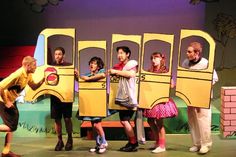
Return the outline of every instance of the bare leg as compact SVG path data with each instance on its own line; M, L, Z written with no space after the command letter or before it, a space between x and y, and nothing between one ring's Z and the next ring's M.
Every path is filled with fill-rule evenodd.
M5 137L5 141L4 148L2 152L4 154L5 154L9 153L10 149L10 144L12 140L13 134L13 132L7 132Z
M0 127L0 131L3 132L7 132L5 138L5 142L4 147L2 153L5 154L9 153L10 149L10 144L12 140L13 132L11 132L11 130L7 125L1 124Z
M165 130L163 122L163 119L158 119L160 120L156 120L156 123L159 130L159 138L163 138L161 139L165 138Z
M132 127L129 121L121 121L121 123L124 128L125 132L128 137L134 137L135 135Z
M101 124L101 122L97 122L99 123L94 123L94 126L95 130L99 136L100 134L101 138L103 136L105 136L105 134Z
M148 123L151 129L154 136L154 140L157 140L155 141L159 140L159 138L158 129L156 125L155 120L154 118L148 118Z
M159 146L163 148L165 147L165 130L163 122L163 119L158 119L160 120L156 120L156 123L158 127L159 133Z
M108 144L105 138L105 134L100 120L98 121L96 121L92 122L94 130L95 130L97 134L96 141L96 147L93 149L94 148L90 149L90 152L94 152L97 151L97 152L102 154L103 153L105 152L108 145Z
M7 125L3 124L1 124L0 127L0 132L11 132L11 130Z
M121 123L124 128L126 134L130 142L130 143L135 144L137 142L134 131L129 121L121 121Z
M101 124L101 121L94 123L94 127L97 133L100 137L100 140L98 136L98 138L97 140L99 141L96 142L101 144L100 147L99 153L100 151L100 153L104 153L106 150L106 146L107 148L108 144L106 140L105 135L103 128Z
M154 153L160 153L166 151L165 146L165 130L163 122L163 119L156 119L155 122L156 120L156 125L158 129L158 132L157 132L159 139L160 140L156 141L158 146L159 147L157 147L151 152Z
M101 144L100 141L100 136L98 131L95 127L95 123L96 122L92 121L91 122L92 127L93 137L95 132L96 132L96 138L95 136L96 145L100 145Z

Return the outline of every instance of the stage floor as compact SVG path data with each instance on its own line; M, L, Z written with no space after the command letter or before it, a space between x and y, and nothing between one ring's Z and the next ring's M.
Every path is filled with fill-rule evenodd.
M18 128L15 133L15 137L55 137L54 120L50 118L50 99L47 97L45 97L32 104L27 102L23 103L18 103L18 107L20 114ZM187 112L187 107L183 100L177 97L172 97L177 105L179 113L178 117L166 119L164 123L167 134L184 134L189 133L188 125ZM82 121L77 119L75 116L78 110L78 101L76 96L75 101L73 105L73 113L72 117L73 127L73 133L75 137L81 137L83 131L85 133L87 128L81 128ZM216 101L216 104L214 100L212 107L212 132L219 133L220 123L220 111L217 105L221 102ZM113 127L109 128L108 127L104 127L105 132L108 139L114 139L121 140L127 137L123 133L123 128L117 128ZM117 113L103 119L103 121L114 121L119 123L119 117L118 113ZM63 134L66 134L64 123L62 123L63 127ZM121 131L122 135L117 136ZM0 125L2 122L0 117L0 119ZM3 137L1 133L0 137ZM146 121L146 119L143 120ZM114 124L110 125L111 126Z
M107 152L103 154L95 154L88 152L89 148L93 147L95 143L93 140L87 140L80 138L74 138L74 146L73 150L68 152L64 151L56 152L54 151L54 147L56 143L56 138L52 137L31 137L25 138L21 137L17 137L13 139L12 146L12 151L13 151L26 157L77 157L82 156L80 157L94 156L111 157L109 156L116 157L130 157L131 153L121 152L117 151L120 147L126 144L126 141L108 141L109 145ZM200 156L196 153L188 152L188 148L191 144L190 134L180 134L182 135L174 134L167 134L167 151L163 153L158 154L154 154L150 152L149 147L154 141L149 141L144 145L140 145L138 151L131 154L137 157L149 157L153 156L158 157L191 157ZM235 157L236 153L236 140L230 139L222 139L219 134L213 134L213 146L211 150L207 155L207 157ZM3 142L5 138L1 137L0 144L0 149L4 148L3 147Z

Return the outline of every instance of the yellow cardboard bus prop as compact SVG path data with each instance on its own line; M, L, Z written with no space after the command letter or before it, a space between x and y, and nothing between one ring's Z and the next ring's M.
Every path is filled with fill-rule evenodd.
M74 53L75 55L75 29L71 28L58 29L52 28L54 29L46 29L41 32L38 38L36 48L34 55L34 57L38 60L37 65L38 66L34 74L33 73L33 78L37 83L44 75L45 77L45 82L41 87L36 90L32 90L28 85L25 89L26 93L25 100L28 101L34 101L40 96L45 94L49 94L53 95L57 97L63 102L73 102L74 100L74 58L72 64L68 66L54 66L50 65L47 63L48 59L48 39L50 36L59 35L67 36L72 38L73 42L72 54L73 56L71 57L75 58ZM41 61L40 63L38 62Z
M34 56L38 61L37 64L38 67L32 78L37 82L45 75L47 81L39 88L35 91L28 87L25 88L26 94L25 101L34 101L38 97L45 94L50 94L56 96L63 102L74 102L74 83L75 33L75 28L55 28L53 29L46 29L42 31L38 37L37 44ZM110 68L112 68L112 57L117 55L114 51L114 44L119 42L126 41L134 43L138 45L139 55L138 53L139 70L136 77L140 81L136 81L136 92L140 108L151 108L157 103L167 101L169 96L170 89L173 48L173 35L164 34L144 33L143 39L141 35L131 35L113 34L112 38L110 58ZM215 43L212 37L208 34L200 30L181 30L180 37L176 86L176 95L185 101L188 105L198 107L209 108L212 84L214 58L215 52ZM114 104L119 80L111 75L109 84L107 84L106 78L97 82L86 82L80 79L79 80L79 108L81 116L100 116L105 117L107 114L107 106L109 109L126 110L127 108ZM192 36L197 36L206 40L209 44L209 64L207 69L199 70L191 70L181 67L180 58L180 49L182 40ZM170 60L169 71L166 73L156 74L145 71L143 67L144 59L144 45L153 40L163 41L170 44ZM60 35L72 38L73 40L72 56L73 60L71 65L65 66L55 66L47 64L48 58L48 38L56 35ZM78 41L78 59L79 61L80 51L89 48L97 48L105 50L105 65L107 61L106 54L106 41ZM107 93L109 93L109 100L107 100ZM142 53L141 52L141 46L143 46Z
M117 56L116 52L113 52L114 48L114 44L118 42L125 41L127 41L135 43L138 45L139 54L138 57L140 61L140 59L141 45L141 36L139 35L128 35L116 34L112 34L111 54L110 60L111 66L110 68L112 68L112 58L113 56ZM114 76L111 76L110 79L109 99L109 109L123 110L127 110L127 108L125 107L120 106L115 104L115 99L117 91L118 85L119 80ZM136 89L137 99L138 97L138 83L136 83ZM137 80L139 76L139 71L136 76ZM132 56L131 54L131 58L132 60ZM139 60L139 64L140 62Z
M215 43L212 37L208 34L200 30L181 30L179 49L178 66L177 72L176 91L176 95L185 101L187 105L196 107L209 108L210 106L211 92L212 86L213 70L215 50ZM186 69L180 66L183 63L180 63L180 55L181 41L185 38L190 37L192 36L196 36L204 38L209 44L209 54L208 65L207 69L199 70L192 70Z
M107 93L106 78L103 79L96 82L87 82L79 78L78 80L79 82L79 109L79 115L82 116L93 116L106 117L107 115ZM104 50L105 54L105 59L104 63L106 68L106 41L79 41L78 44L78 62L80 59L80 52L85 49L90 48L99 48Z
M142 108L151 108L156 104L162 102L167 102L169 98L171 79L172 60L174 35L158 34L156 34L144 33L143 38L142 55L141 60L140 71L141 69L139 80L140 85L139 92L139 107ZM170 53L170 57L169 71L166 73L156 73L145 71L143 67L144 67L144 48L146 43L153 40L157 40L166 42L170 44L170 50L169 55Z

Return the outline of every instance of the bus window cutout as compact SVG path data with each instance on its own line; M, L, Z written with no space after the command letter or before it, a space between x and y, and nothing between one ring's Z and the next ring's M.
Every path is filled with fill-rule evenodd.
M55 48L60 47L62 47L65 49L64 60L68 65L72 65L72 63L74 59L72 58L73 56L73 52L72 54L73 48L73 38L69 37L71 36L59 35L55 35L48 37L48 51L47 56L48 54L47 61L48 65L56 66L54 65L55 61L54 52ZM63 42L63 46L62 45Z
M113 67L115 63L113 60L115 60L117 55L116 50L116 46L128 46L131 50L131 56L130 58L131 60L137 58L136 62L140 63L141 47L141 36L139 35L128 35L116 34L112 34L111 52L110 57L110 68L112 68ZM110 76L110 80L109 84L110 86L108 93L109 93L109 105L108 103L109 109L123 110L127 110L127 108L119 105L115 104L115 99L118 88L119 77L114 76ZM137 72L136 77L137 81L136 82L136 93L138 99L138 82L139 72ZM120 43L124 43L125 42L129 42L129 44L127 45L120 45ZM133 44L134 44L138 51L133 51ZM131 43L132 47L129 47ZM119 61L115 62L118 63L118 62ZM135 107L134 109L136 109Z
M200 30L181 30L179 49L178 62L177 72L176 87L176 96L177 96L184 100L187 105L195 107L210 108L211 90L212 86L213 70L215 50L215 43L213 38L208 34ZM209 53L208 66L206 69L198 70L192 70L184 68L179 65L183 64L181 62L180 56L181 54L180 52L181 48L182 40L192 36L197 36L202 38L206 40L209 44Z
M167 102L169 99L170 87L171 79L172 59L174 40L174 35L160 34L148 33L144 33L143 40L143 46L141 60L139 82L140 85L139 90L139 107L142 108L151 108L156 104L162 102ZM165 73L156 73L150 72L146 69L150 68L150 62L151 64L150 58L152 54L150 51L155 52L160 52L165 55L165 59L167 59L168 69ZM158 43L154 42L154 44L150 45L148 50L147 44L154 41L161 41L161 42L158 46ZM149 67L145 63L148 59ZM165 47L165 49L162 48ZM148 56L149 58L146 57Z
M184 67L183 64L184 61L187 60L187 51L189 44L193 42L197 42L201 43L201 44L203 47L202 53L202 57L206 58L208 61L209 55L209 45L208 40L207 42L204 38L197 36L188 36L190 37L183 38L181 41L180 54L179 62L179 66L183 67L183 68L187 69L189 68ZM204 69L207 69L208 65L207 67Z
M34 55L35 59L36 57L38 67L33 75L33 79L37 82L40 81L39 79L46 76L48 78L48 82L43 84L41 87L36 90L32 90L28 85L25 89L26 93L25 100L28 101L32 102L36 100L39 96L46 94L50 94L55 96L59 98L62 102L73 102L74 100L74 67L75 47L75 29L71 28L64 28L60 29L46 29L41 32L38 38L36 48ZM48 43L48 39L52 36L57 36L56 35L70 37L72 42L71 47L72 60L71 65L65 66L53 66L48 64L48 50L49 46Z
M87 82L83 80L80 78L78 78L79 86L79 90L78 95L79 99L79 115L82 116L104 117L108 116L107 115L107 93L106 78L100 80L95 82ZM78 61L79 65L78 69L80 68L78 75L79 76L80 76L86 72L83 69L84 73L81 73L81 65L85 65L89 66L88 63L91 58L92 57L97 56L101 58L105 64L104 67L106 67L106 61L107 63L106 54L106 41L79 41L78 44ZM104 53L103 57L98 56L97 53L93 53L92 49L90 48L95 48L99 53L101 49ZM84 56L85 53L87 58L89 56L89 58L85 59L85 54ZM89 55L86 54L88 54L89 51Z

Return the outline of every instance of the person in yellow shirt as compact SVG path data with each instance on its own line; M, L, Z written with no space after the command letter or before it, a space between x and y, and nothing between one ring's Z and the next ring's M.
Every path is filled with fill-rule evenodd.
M15 102L16 99L27 84L34 90L40 87L44 82L44 78L40 81L37 83L34 82L32 78L32 73L34 73L36 69L36 59L30 56L27 56L23 58L22 63L22 67L17 70L0 82L0 115L2 119L3 123L4 124L0 124L0 132L6 132L5 140L5 144L2 153L2 157L17 157L21 156L10 151L10 141L11 143L13 133L17 128L19 117L19 112L17 106Z

